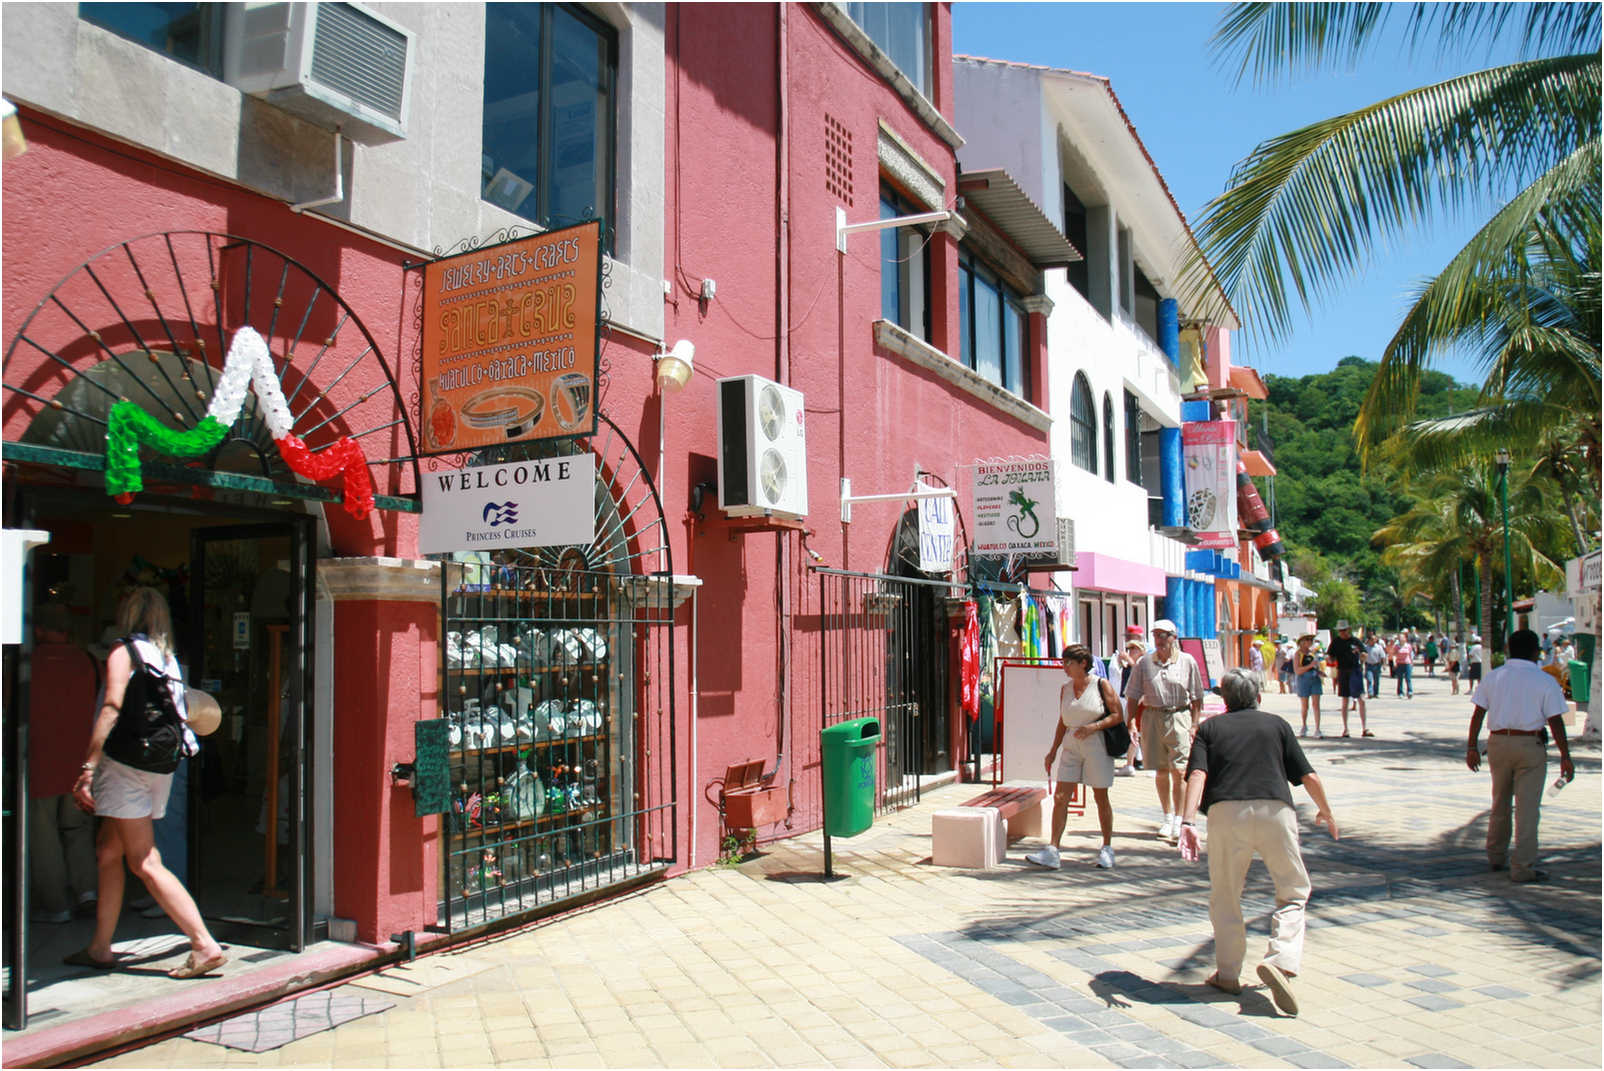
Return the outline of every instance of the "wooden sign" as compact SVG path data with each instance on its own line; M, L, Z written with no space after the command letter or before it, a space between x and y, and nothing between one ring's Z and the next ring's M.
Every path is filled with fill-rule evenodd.
M420 430L424 454L453 453L513 442L592 435L596 426L595 387L600 299L600 223L594 221L438 260L424 267Z

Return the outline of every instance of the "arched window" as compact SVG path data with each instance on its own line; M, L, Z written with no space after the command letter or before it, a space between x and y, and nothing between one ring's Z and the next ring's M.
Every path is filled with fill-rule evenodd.
M1094 474L1098 472L1097 455L1097 416L1092 392L1084 373L1077 373L1074 381L1071 412L1071 455L1074 464Z
M1112 484L1116 479L1114 413L1110 394L1105 393L1103 404L1103 437L1104 443L1105 477Z

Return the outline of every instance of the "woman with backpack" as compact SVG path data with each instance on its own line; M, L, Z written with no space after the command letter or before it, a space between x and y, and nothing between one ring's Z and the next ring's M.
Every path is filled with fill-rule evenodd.
M199 749L185 722L185 694L180 669L172 650L170 611L162 594L152 587L138 587L127 592L119 603L115 624L122 640L108 653L105 696L96 714L88 754L72 791L79 807L102 818L97 839L98 899L95 930L88 947L67 957L68 964L109 970L119 962L110 946L124 901L125 863L191 943L188 960L167 973L178 980L217 971L228 958L208 930L191 895L163 863L154 843L153 821L164 816L177 762Z

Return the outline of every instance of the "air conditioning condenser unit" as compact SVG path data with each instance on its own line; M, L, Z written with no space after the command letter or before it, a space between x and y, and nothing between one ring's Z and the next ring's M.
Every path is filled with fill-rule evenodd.
M414 46L414 33L356 4L313 0L304 2L226 4L224 30L224 80L243 91L321 127L336 129L354 141L372 144L405 138Z
M803 393L754 374L718 379L718 506L732 517L773 515L787 519L801 519L808 511Z

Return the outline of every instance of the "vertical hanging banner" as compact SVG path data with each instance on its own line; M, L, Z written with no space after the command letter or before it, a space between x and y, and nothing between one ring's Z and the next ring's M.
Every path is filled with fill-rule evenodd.
M420 425L425 454L451 453L511 442L576 437L594 433L601 260L599 222L594 221L438 260L424 267Z
M1187 526L1198 538L1199 546L1222 549L1234 549L1237 544L1236 446L1236 422L1228 419L1184 423L1182 427Z
M973 487L974 501L974 553L983 556L1002 556L1012 554L1031 556L1051 556L1057 553L1057 539L1054 462L1046 458L1017 460L976 461Z
M955 536L955 508L952 498L918 499L918 520L920 551L920 570L929 573L945 573L951 571ZM935 489L919 480L915 487L916 493Z

